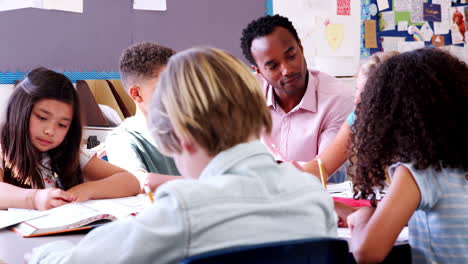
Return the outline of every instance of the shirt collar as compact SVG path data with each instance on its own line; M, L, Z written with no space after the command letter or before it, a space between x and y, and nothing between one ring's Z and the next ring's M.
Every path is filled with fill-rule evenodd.
M308 71L308 81L305 94L299 104L295 107L293 111L300 109L303 109L312 112L317 112L317 103L316 92L319 81L317 77L319 73L318 71ZM267 107L271 107L277 111L277 102L275 101L274 90L272 86L264 79L264 85L266 92L266 101Z
M255 140L246 143L242 143L235 146L231 148L221 152L214 157L208 164L201 174L199 179L203 179L223 174L241 161L249 158L253 156L261 155L265 155L269 156L274 160L270 153L263 143L259 140Z

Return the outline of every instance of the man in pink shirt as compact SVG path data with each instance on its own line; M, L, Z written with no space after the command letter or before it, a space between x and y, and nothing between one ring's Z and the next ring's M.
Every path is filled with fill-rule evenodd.
M353 108L353 98L352 91L347 91L344 85L333 77L321 72L308 69L303 53L303 48L293 25L287 18L277 15L272 16L265 16L251 22L243 31L241 41L241 47L245 56L252 66L263 86L267 102L273 121L273 127L270 137L264 136L263 139L277 159L284 160L309 161L315 158L329 143L333 139L346 118Z

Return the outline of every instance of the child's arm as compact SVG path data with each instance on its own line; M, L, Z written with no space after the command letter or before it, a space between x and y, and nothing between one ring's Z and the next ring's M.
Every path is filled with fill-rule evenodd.
M136 177L125 170L100 159L94 156L83 169L83 175L86 182L82 184L75 186L68 190L71 193L77 196L78 201L83 201L91 199L95 199L112 198L130 196L138 194L140 191L140 186Z
M418 205L420 200L420 191L410 171L405 167L400 165L396 169L390 188L385 197L376 209L369 207L363 207L348 217L348 224L351 229L352 238L351 243L351 251L358 263L381 262L391 250L400 232L408 222Z
M43 189L27 189L18 187L4 182L3 179L3 172L0 168L0 209L17 208L45 210L53 208L71 202L76 198L70 194L61 190L53 188Z
M348 157L347 150L349 144L351 139L351 128L347 121L345 121L340 128L340 129L335 137L325 149L313 160L307 163L303 167L304 171L308 172L314 175L320 179L320 174L317 159L318 157L322 160L325 170L329 176L330 176L345 163Z
M179 176L170 175L166 175L153 173L146 173L145 182L146 183L148 184L152 191L156 189L161 185L169 181L177 179L183 179L183 177Z

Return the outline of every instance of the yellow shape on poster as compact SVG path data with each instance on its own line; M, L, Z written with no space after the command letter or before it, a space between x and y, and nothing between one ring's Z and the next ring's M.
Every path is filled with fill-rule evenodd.
M326 38L330 47L335 50L339 48L343 40L344 36L344 24L328 24L325 29Z

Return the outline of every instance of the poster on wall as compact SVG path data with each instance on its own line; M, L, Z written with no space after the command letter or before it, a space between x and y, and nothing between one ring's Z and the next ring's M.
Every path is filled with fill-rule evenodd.
M38 8L50 10L57 10L70 12L83 13L83 0L0 0L0 11L5 11L17 9L28 8Z
M351 76L356 73L360 58L360 6L361 2L358 0L341 1L343 0L328 1L320 0L272 0L273 8L273 13L288 17L291 21L296 29L304 49L304 53L308 66L335 76ZM335 67L338 63L341 67Z
M0 0L0 11L5 11L18 9L27 8L40 8L42 4L42 0Z
M466 31L465 16L464 7L452 7L450 11L451 33L452 40L452 44L457 44L466 43L466 37L465 35Z
M70 12L83 13L83 0L43 0L42 8L44 9L55 10L65 11Z
M133 9L142 10L162 11L166 11L167 9L167 7L166 0L134 0L133 7Z
M318 32L316 41L317 47L317 53L321 56L351 56L355 55L355 36L359 36L359 32L356 27L352 27L352 23L348 19L341 17L317 17Z

